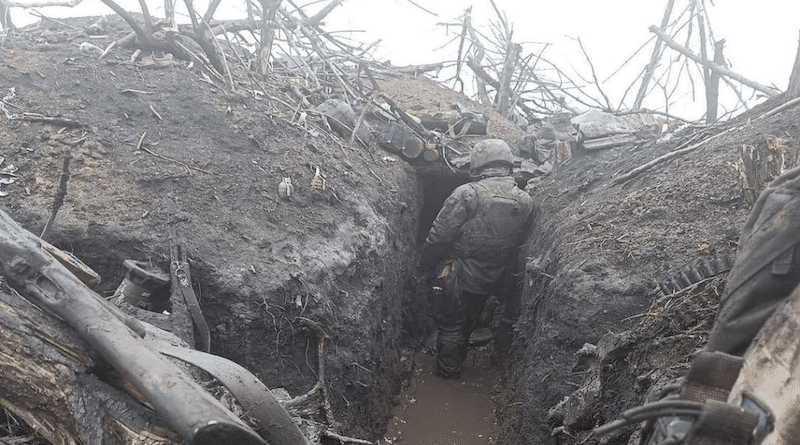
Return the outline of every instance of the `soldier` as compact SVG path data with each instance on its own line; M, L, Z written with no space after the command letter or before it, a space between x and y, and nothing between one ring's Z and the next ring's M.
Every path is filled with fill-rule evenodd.
M460 378L462 364L466 357L469 337L478 324L480 315L489 296L494 295L502 300L511 300L510 294L514 293L513 274L517 253L533 214L532 198L518 187L511 175L513 168L513 156L507 144L501 140L486 140L476 144L471 155L470 171L473 181L457 187L445 201L424 243L420 264L422 270L436 269L437 290L430 300L431 314L438 327L436 347L437 375L444 378ZM495 339L496 347L501 350L510 347L511 330L516 316L516 304L506 301L506 309Z
M772 181L760 195L744 224L738 245L737 259L729 275L706 349L741 356L765 322L792 291L800 281L800 252L797 247L800 240L800 167L796 167Z
M648 445L659 445L668 443L709 444L758 443L773 427L774 418L761 404L780 407L779 413L793 413L784 409L785 399L771 398L769 390L779 381L786 386L786 394L795 394L789 389L796 380L781 381L777 373L769 379L751 377L754 371L780 360L769 360L762 358L778 356L776 352L754 350L744 356L751 343L767 321L794 291L800 279L800 176L800 167L796 167L772 181L759 196L744 225L739 240L736 260L727 281L706 347L693 360L690 370L680 386L679 394L669 396L656 403L639 408L639 412L652 411L661 415L667 403L683 403L684 412L694 402L697 416L664 416L655 420ZM754 360L744 378L744 387L753 387L764 400L758 403L752 394L745 397L734 395L742 400L741 407L730 404L729 397L746 359ZM786 344L774 345L774 338L760 344L761 348L800 349ZM778 431L795 438L793 431ZM754 435L758 441L747 443Z

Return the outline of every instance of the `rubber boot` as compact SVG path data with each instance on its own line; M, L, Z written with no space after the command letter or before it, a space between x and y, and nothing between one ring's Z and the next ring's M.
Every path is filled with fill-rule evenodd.
M436 375L446 379L460 379L462 372L462 363L466 359L467 351L467 342L462 329L458 328L450 330L446 330L440 327L437 335L436 356L437 368Z

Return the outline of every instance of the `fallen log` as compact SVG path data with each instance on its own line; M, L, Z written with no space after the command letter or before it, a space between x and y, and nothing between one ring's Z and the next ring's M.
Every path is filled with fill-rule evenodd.
M185 373L145 345L140 332L131 329L122 312L94 293L64 267L43 250L36 237L22 228L6 212L0 211L0 272L10 285L35 304L62 319L116 371L135 387L162 418L188 443L195 444L216 442L225 443L261 444L263 440L251 429L207 393ZM7 343L18 347L25 343ZM105 443L90 441L86 443Z
M30 303L7 285L0 289L0 404L25 422L39 434L55 445L102 443L127 444L170 444L179 440L178 434L171 429L150 409L123 394L100 375L106 367L96 352L63 321L46 313Z

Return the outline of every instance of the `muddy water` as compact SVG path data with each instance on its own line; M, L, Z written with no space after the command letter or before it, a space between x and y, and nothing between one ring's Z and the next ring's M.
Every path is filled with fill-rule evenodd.
M407 445L482 445L494 443L495 425L489 396L497 382L497 368L491 367L488 353L473 349L466 360L462 378L458 380L445 380L435 376L435 360L433 356L421 353L416 354L414 374L408 388L399 395L384 440L378 441L380 445L402 444Z

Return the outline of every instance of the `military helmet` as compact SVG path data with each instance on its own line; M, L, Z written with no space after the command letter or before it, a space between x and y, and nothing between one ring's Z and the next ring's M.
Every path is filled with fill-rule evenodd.
M514 163L514 158L510 148L504 140L496 139L490 139L481 141L474 146L470 158L470 170L473 175L481 169L494 166L506 166L513 169Z

